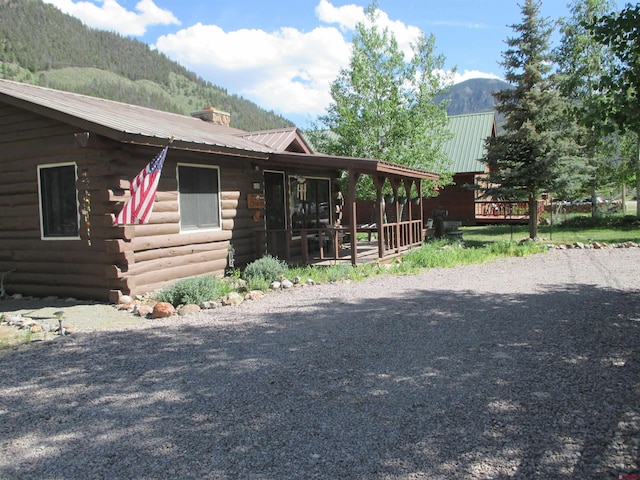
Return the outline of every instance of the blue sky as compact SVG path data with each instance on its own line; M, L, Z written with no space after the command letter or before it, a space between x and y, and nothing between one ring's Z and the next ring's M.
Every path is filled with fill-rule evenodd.
M324 112L330 100L329 85L341 68L348 66L351 36L356 23L362 19L369 1L351 0L77 0L44 0L92 27L113 31L143 41L207 80L292 120L301 128ZM499 64L506 39L514 34L510 26L521 21L520 8L515 0L378 0L379 21L394 32L402 48L407 49L419 30L435 35L437 52L446 56L446 69L457 67L456 82L475 77L502 77L503 71ZM547 0L542 3L542 15L553 20L569 15L568 0Z

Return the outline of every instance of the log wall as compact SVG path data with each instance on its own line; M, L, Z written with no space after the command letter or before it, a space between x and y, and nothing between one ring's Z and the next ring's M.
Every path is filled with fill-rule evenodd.
M230 245L235 249L236 266L241 266L243 260L250 261L256 258L254 232L264 230L264 215L258 221L254 221L255 210L248 210L247 193L253 193L252 182L262 182L262 173L252 168L249 159L184 151L170 148L165 161L152 215L148 224L130 226L133 232L130 239L122 238L109 246L109 252L131 252L134 258L125 265L117 265L109 272L127 283L127 293L133 294L153 291L173 283L179 279L205 274L223 275L228 265L228 256ZM219 168L220 187L220 229L181 232L177 173L178 164L213 166ZM131 162L117 160L111 168L119 179L133 178L144 165L131 166ZM129 197L128 189L110 188L108 198L112 204L114 217ZM135 147L127 154L134 158L153 158L153 150Z
M423 214L425 219L432 217L435 210L443 208L448 211L448 215L447 220L456 221L460 221L465 225L475 225L475 192L463 186L469 184L473 185L475 177L475 173L459 173L454 175L453 179L454 183L441 189L438 196L424 199L422 203L423 209Z
M103 273L109 265L126 263L127 254L123 252L107 252L105 239L110 238L112 234L98 221L92 232L92 243L88 243L84 221L80 222L80 239L42 240L41 236L37 170L39 165L75 162L79 176L83 169L100 170L114 158L119 156L120 152L101 149L83 149L76 143L74 135L79 129L0 103L0 272L13 271L5 276L4 285L8 294L17 293L36 296L54 295L101 300L108 300L110 291L127 287L123 278L107 278ZM107 202L92 202L91 217L103 215L108 207ZM99 199L100 182L91 182L89 193Z

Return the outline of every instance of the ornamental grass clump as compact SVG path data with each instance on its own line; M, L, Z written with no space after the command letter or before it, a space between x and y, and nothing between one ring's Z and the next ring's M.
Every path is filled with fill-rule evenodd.
M214 276L204 276L185 279L179 281L174 284L159 291L155 296L156 301L172 303L171 304L176 307L180 305L193 304L198 305L207 301L213 301L220 297L229 293L231 289L230 285L219 278Z
M247 282L247 288L250 290L266 290L272 282L281 280L282 276L287 272L288 268L286 262L280 260L270 255L267 255L247 265L241 274L241 278Z

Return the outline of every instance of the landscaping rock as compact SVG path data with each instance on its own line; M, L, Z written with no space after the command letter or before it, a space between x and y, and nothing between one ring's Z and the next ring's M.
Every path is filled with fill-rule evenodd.
M243 303L244 299L241 295L235 292L231 292L231 293L227 295L222 298L222 304L225 305L239 305Z
M258 300L263 299L265 295L263 291L257 290L252 290L245 295L245 300Z
M180 316L188 315L194 313L200 312L201 310L200 306L193 304L188 304L180 307L177 312Z
M281 284L281 288L285 289L289 289L294 287L294 283L289 280L285 278L285 279L282 280Z
M152 314L152 318L164 318L169 317L176 313L175 308L170 303L164 302L157 302L153 308Z
M152 314L154 308L148 305L136 305L134 308L133 313L138 316L141 317L147 317Z
M222 306L222 302L210 301L205 301L200 304L201 309L206 310L218 308Z
M134 301L132 297L128 295L124 295L119 298L118 303L121 305L125 304L130 304Z

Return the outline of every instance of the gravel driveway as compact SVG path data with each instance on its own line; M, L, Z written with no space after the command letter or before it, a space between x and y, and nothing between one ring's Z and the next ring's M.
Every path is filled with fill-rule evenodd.
M507 478L592 479L636 478L640 471L639 455L640 439L640 248L629 249L553 251L532 257L503 259L490 264L431 270L417 276L381 278L357 284L320 285L268 296L261 300L186 317L150 322L112 331L84 333L0 356L0 479L503 479Z

